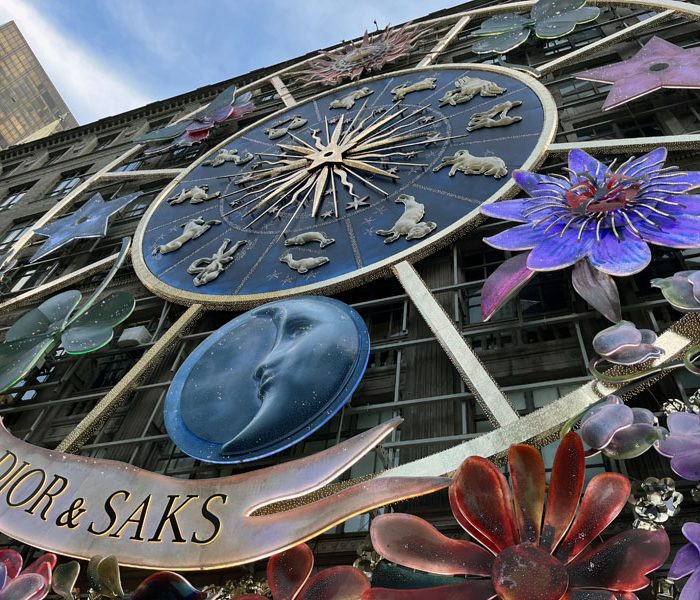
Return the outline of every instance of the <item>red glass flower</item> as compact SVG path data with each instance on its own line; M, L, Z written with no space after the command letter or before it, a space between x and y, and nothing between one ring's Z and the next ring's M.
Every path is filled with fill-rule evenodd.
M272 593L273 600L359 600L364 592L370 588L369 581L362 571L350 566L341 566L325 569L310 577L314 562L313 553L307 544L300 544L269 559L267 569L267 580ZM237 600L268 600L263 596L252 594L237 598Z
M476 600L635 600L635 592L650 584L646 575L663 564L669 552L669 540L665 531L628 530L590 548L592 543L623 509L630 492L630 483L623 475L602 472L591 479L579 504L584 482L585 462L583 445L578 435L572 432L563 437L556 455L550 481L546 510L545 505L546 485L544 464L540 452L529 445L511 445L508 458L512 492L503 473L489 461L480 457L470 457L462 463L449 490L450 503L456 520L479 544L445 537L426 521L411 515L393 513L379 516L372 522L371 535L375 550L389 560L408 567L438 574L468 576L463 583L420 590L393 590L377 588L366 591L362 600L409 600L413 598Z

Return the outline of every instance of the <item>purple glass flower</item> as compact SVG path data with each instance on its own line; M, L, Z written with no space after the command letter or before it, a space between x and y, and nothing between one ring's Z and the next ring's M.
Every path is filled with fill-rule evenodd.
M668 574L668 578L675 581L684 577L691 575L684 587L679 597L679 600L697 600L700 596L700 524L690 522L683 525L682 531L689 543L678 550Z
M687 480L694 481L700 480L700 415L692 413L679 412L670 414L667 419L668 428L670 433L667 437L656 444L657 451L664 456L671 458L671 467L675 473Z
M483 240L488 244L504 251L526 251L525 261L519 255L508 260L488 278L482 292L482 313L484 320L488 319L538 271L551 271L574 266L573 283L577 292L594 307L615 323L619 318L619 299L613 276L628 276L642 271L651 261L650 244L676 248L700 247L700 195L689 195L689 191L700 184L700 172L681 172L675 167L664 167L668 150L662 147L638 158L631 157L615 170L576 148L569 153L568 177L515 171L513 175L516 181L531 197L485 205L480 209L484 215L522 223Z
M656 278L651 280L651 285L661 290L666 300L676 309L683 312L689 312L700 311L700 271L681 271L676 273L672 277L664 278Z
M599 332L593 339L593 348L602 358L613 364L626 365L635 365L650 359L660 357L663 353L662 349L654 345L657 337L653 331L645 329L638 329L632 322L624 320Z
M654 415L650 410L642 408L629 408L618 396L609 395L604 403L597 404L584 413L581 419L580 435L583 440L591 449L602 452L606 456L618 460L624 460L634 458L644 453L657 441L663 439L665 432L660 428Z

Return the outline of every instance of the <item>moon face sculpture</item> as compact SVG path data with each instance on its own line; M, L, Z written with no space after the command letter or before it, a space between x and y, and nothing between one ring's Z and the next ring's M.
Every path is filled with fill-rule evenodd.
M369 336L363 320L355 310L337 300L321 297L303 297L269 303L237 317L206 338L185 361L176 374L166 397L164 416L167 430L174 443L185 453L200 460L217 463L235 463L251 461L279 452L306 437L330 419L349 399L365 371L369 354Z

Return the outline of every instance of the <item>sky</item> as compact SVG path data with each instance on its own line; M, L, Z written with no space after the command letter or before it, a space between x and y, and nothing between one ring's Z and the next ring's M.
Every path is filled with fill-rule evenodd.
M0 24L14 20L79 123L84 124L207 85L221 81L359 36L367 29L374 30L374 20L383 28L386 24L397 24L458 4L460 0L293 0L67 0L0 0Z

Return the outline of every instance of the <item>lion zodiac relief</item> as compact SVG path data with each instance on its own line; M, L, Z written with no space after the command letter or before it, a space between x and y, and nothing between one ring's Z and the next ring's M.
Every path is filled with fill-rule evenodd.
M396 221L391 229L387 230L377 230L376 233L381 236L386 236L385 244L393 242L404 236L407 241L424 237L436 229L437 223L430 221L422 222L425 212L425 208L424 204L417 202L414 196L402 194L396 198L395 202L404 204L404 212Z
M451 165L448 175L452 177L459 171L466 175L486 175L499 179L507 174L508 170L504 161L500 158L496 156L484 156L482 157L471 155L468 150L463 149L456 152L451 156L443 157L440 164L432 170L436 173L447 166Z
M447 105L453 106L470 101L475 96L478 94L483 97L494 97L505 93L507 89L499 86L495 83L491 81L475 77L466 76L455 81L455 88L446 92L439 102L440 107Z

